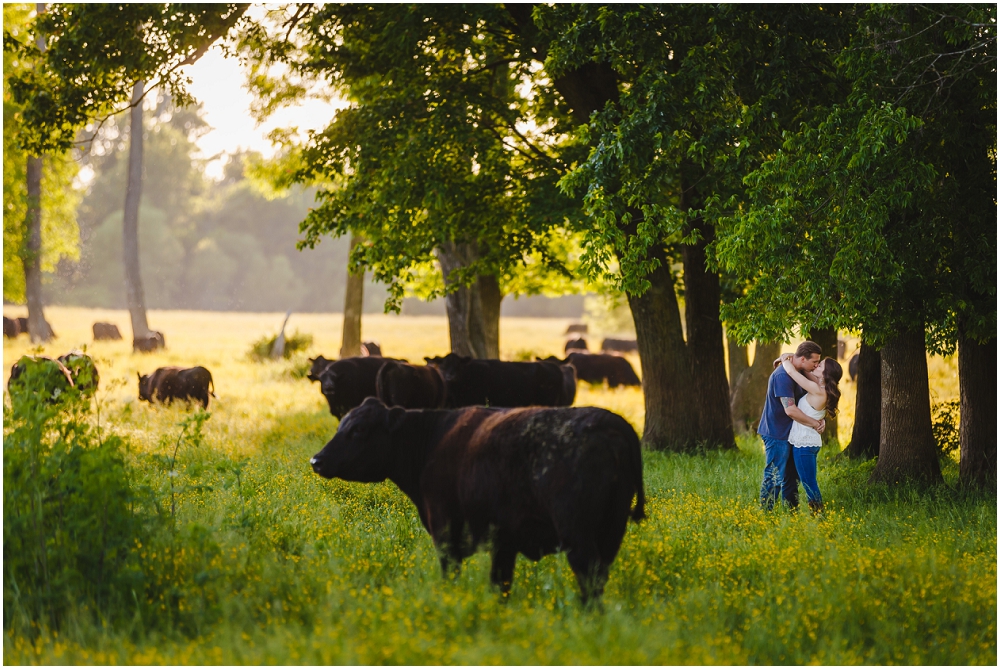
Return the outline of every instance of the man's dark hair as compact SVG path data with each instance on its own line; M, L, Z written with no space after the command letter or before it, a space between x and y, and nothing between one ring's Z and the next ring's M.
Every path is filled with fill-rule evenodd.
M795 352L796 357L810 358L814 354L822 356L822 348L815 342L807 340L801 343L797 348Z

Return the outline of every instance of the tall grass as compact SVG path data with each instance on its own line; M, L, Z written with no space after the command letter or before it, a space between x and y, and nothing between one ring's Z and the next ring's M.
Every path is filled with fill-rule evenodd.
M763 460L758 439L741 437L738 451L694 456L644 453L648 519L629 527L600 611L581 609L573 576L562 554L535 563L519 557L511 597L504 603L488 585L489 555L474 556L456 579L443 580L432 544L411 503L391 483L361 484L321 480L307 463L337 429L316 386L287 373L292 363L253 366L243 358L248 343L273 326L270 316L205 314L196 330L197 314L159 313L150 320L167 334L169 350L149 356L130 355L126 344L91 346L101 365L101 425L128 440L133 484L154 491L166 506L174 489L176 514L158 535L134 549L148 586L103 622L90 610L70 610L58 629L11 624L4 632L5 663L265 664L330 663L843 664L996 664L996 501L945 485L931 490L867 485L869 467L822 456L819 482L828 505L823 520L781 509L765 514L755 504ZM134 371L169 363L204 364L213 371L218 395L200 440L185 441L173 456L187 411L136 403ZM441 352L437 322L383 317L388 325L373 333L380 319L366 319L365 337L380 340L387 353L415 359ZM558 351L565 322L505 323L503 350ZM576 403L609 406L641 428L642 393L581 386ZM75 328L103 319L86 310L52 310L48 319L63 337L51 350L68 349ZM338 338L300 322L295 326L316 336L315 353L337 351ZM28 347L20 342L5 348L5 367ZM946 462L946 481L955 481L955 464Z

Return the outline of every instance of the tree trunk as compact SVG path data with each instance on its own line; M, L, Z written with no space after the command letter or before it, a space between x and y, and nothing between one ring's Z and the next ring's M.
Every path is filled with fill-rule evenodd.
M720 317L721 289L718 273L709 271L706 266L706 248L714 238L714 231L710 226L699 225L703 236L699 242L683 246L684 274L686 303L685 314L688 356L691 366L693 404L698 418L698 442L724 448L735 448L729 386L726 373L723 327Z
M960 323L958 341L960 397L960 483L966 486L983 488L997 493L997 391L995 373L997 366L997 342L995 337L982 344L967 336Z
M502 298L496 276L479 276L471 286L460 286L446 295L445 300L448 318L451 349L455 354L476 358L499 358L499 315ZM475 245L467 242L448 242L439 246L437 254L445 285L454 284L453 272L472 263L479 256Z
M823 351L823 357L829 357L837 360L838 357L837 348L838 337L836 328L817 328L810 333L812 341L820 345ZM838 432L837 417L829 415L826 418L826 428L822 435L823 446L834 446L837 451L840 452L840 444L838 436Z
M732 394L731 402L734 430L741 433L756 430L762 414L766 397L768 380L773 370L773 360L777 358L780 352L780 344L776 342L757 342L753 363L738 378Z
M356 273L352 273L348 265L348 271L343 318L342 345L339 354L341 358L361 356L361 323L363 307L363 295L364 273L363 269ZM363 240L361 235L352 233L350 243L351 253Z
M134 84L130 114L130 140L127 187L123 215L123 255L128 309L130 311L133 339L145 338L149 333L140 268L138 234L138 221L143 175L143 124L142 99L144 88L144 82L140 80Z
M739 346L733 338L729 337L727 332L726 338L728 353L728 362L730 393L732 399L739 378L749 367L748 346Z
M927 362L923 328L900 332L881 349L882 399L881 439L877 464L870 480L893 483L908 479L929 483L940 483L942 478L932 435Z
M878 456L881 430L881 406L882 396L881 373L881 353L862 341L859 353L856 387L855 419L850 443L843 453L853 459L871 459Z
M42 250L42 229L41 186L43 166L43 158L39 156L28 156L27 161L26 180L27 184L26 241L22 262L25 275L25 295L27 304L29 337L32 343L45 343L52 339L54 335L45 318L42 291L41 262ZM44 53L46 47L44 35L39 32L36 36L36 43L40 51ZM36 7L38 14L45 13L46 4L38 3Z

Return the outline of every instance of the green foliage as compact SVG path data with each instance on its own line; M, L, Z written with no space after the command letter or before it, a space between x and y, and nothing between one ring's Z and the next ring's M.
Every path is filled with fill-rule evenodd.
M72 389L62 394L58 403L48 402L50 369L30 364L19 380L22 391L4 412L4 628L26 632L31 629L60 627L70 612L86 616L88 611L110 620L127 620L135 609L135 592L143 592L144 577L135 552L136 546L156 527L157 517L130 486L130 471L126 463L126 443L118 436L103 433L88 422L89 398Z
M246 357L253 362L262 362L270 360L278 334L268 336L264 336L252 343ZM313 344L313 335L306 333L301 333L297 330L286 336L283 357L288 360L297 353L306 351Z
M951 401L938 403L932 406L932 430L939 457L946 458L958 453L960 449L960 434L959 430L960 420L960 400Z

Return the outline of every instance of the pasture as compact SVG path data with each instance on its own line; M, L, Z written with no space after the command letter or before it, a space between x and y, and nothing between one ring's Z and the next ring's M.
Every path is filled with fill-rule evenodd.
M819 481L828 509L823 520L785 510L763 513L756 504L763 458L758 438L741 436L737 452L685 455L644 453L648 519L630 524L600 609L582 609L565 555L549 556L536 564L519 557L511 597L503 602L489 586L489 555L474 556L455 580L442 580L432 544L409 500L390 483L360 484L321 480L307 463L337 429L317 385L302 377L305 358L254 364L245 357L253 341L279 327L282 314L150 311L150 327L166 333L166 351L134 356L129 341L92 343L91 323L106 320L129 330L125 311L49 307L46 315L59 337L43 350L55 356L86 343L102 374L93 421L127 440L132 485L148 488L169 509L173 491L176 513L150 543L133 547L144 583L111 624L103 624L82 603L69 601L60 630L9 624L4 631L5 664L425 664L996 664L997 612L996 499L955 490L955 460L944 462L945 485L931 490L867 485L872 463L846 463L824 448ZM148 373L160 365L199 365L213 371L216 397L200 438L178 443L186 408L138 403L136 373ZM363 339L380 341L384 354L416 362L449 351L445 318L364 316ZM561 355L566 319L502 319L501 357ZM603 406L626 417L642 435L642 391L581 386L575 404ZM339 315L294 314L288 328L315 336L310 354L336 355L340 340ZM957 398L955 359L931 358L931 389L937 402ZM842 444L850 435L855 387L845 378L840 429ZM24 337L4 343L4 381L14 360L31 349ZM163 463L177 449L172 470Z

